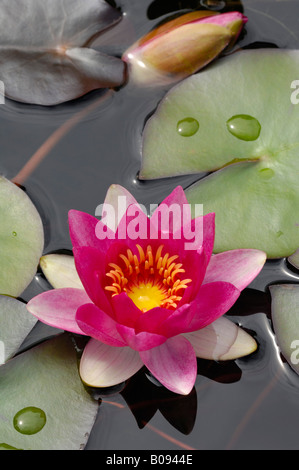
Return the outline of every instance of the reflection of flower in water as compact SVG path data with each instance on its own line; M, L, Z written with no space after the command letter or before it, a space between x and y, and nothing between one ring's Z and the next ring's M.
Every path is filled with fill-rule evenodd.
M134 415L139 427L142 428L149 422L158 410L172 426L185 435L191 434L196 418L197 408L197 392L194 387L189 395L184 396L171 392L165 388L156 384L154 380L147 374L141 370L130 379L124 388L121 393ZM221 363L202 359L198 359L198 375L222 383L232 383L238 381L242 375L241 371L235 362L229 361Z
M152 381L148 379L144 371L141 371L129 380L121 394L130 408L140 429L147 425L159 409L159 411L171 425L182 433L188 435L192 430L196 419L197 403L197 396L195 388L186 396L175 394L169 391L164 387L155 385Z
M111 413L117 413L120 427L128 421L127 405L134 416L139 429L145 429L157 435L163 440L170 442L178 448L194 450L193 444L184 438L193 432L198 412L198 400L200 405L200 396L211 386L213 381L221 383L233 383L241 379L241 371L233 361L218 362L200 359L198 363L198 383L188 396L183 396L169 391L159 384L144 368L123 384L107 389L89 389L90 394L101 403L100 408L101 424L98 432L105 432L105 416L111 420ZM132 434L135 428L133 423L131 429L128 423L128 434ZM160 420L157 412L162 415L167 423ZM179 437L173 430L179 431L183 436ZM171 424L171 429L167 424Z
M130 377L145 365L164 386L175 393L188 394L193 388L197 372L196 356L226 359L245 355L255 350L256 344L252 338L226 319L220 318L234 304L240 293L262 269L266 258L263 252L256 250L235 250L212 256L214 237L214 214L200 216L192 220L189 206L182 188L177 187L148 218L131 194L120 187L112 187L111 192L127 194L127 206L115 232L101 220L81 212L71 210L69 220L76 268L84 288L55 289L39 295L28 302L28 309L42 321L53 326L91 337L83 353L80 364L80 374L84 382L90 385L102 387L116 384ZM160 221L164 219L174 204L186 218L176 217L167 232L161 229ZM202 233L193 249L186 249L186 244L190 244L190 235ZM109 193L114 209L118 210L117 200ZM136 227L136 219L139 227L132 237L132 225Z

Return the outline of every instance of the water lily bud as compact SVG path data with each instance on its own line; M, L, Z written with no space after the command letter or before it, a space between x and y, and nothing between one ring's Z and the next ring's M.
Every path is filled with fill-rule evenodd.
M133 81L147 86L174 83L196 72L213 60L226 48L232 46L235 42L247 20L245 16L238 12L219 14L212 12L197 11L183 15L160 26L140 39L125 52L122 59L130 65L130 76Z

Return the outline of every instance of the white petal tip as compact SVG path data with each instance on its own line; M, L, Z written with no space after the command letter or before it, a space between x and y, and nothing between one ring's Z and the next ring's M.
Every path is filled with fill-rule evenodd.
M258 345L254 338L246 332L241 328L238 328L237 336L234 342L228 351L223 355L219 359L220 361L237 359L251 354L257 350Z
M62 288L79 288L83 289L83 286L76 270L73 256L61 254L48 254L50 255L45 255L40 258L40 266L44 274L48 281L52 286L57 289Z
M253 337L226 317L220 317L211 324L200 330L190 333L185 334L186 338L190 341L196 353L197 357L210 360L222 361L227 360L234 360L246 356L255 352L258 346L257 343Z
M127 347L113 347L105 344L93 339L91 339L85 348L81 358L79 371L82 381L87 385L92 387L103 388L117 385L132 377L143 365L143 364L137 352Z
M299 269L299 249L298 247L297 251L290 256L289 255L288 260L295 268Z

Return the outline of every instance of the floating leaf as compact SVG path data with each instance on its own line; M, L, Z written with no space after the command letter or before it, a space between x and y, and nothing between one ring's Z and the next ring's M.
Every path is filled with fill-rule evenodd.
M270 290L272 299L272 319L278 345L283 355L293 369L299 374L299 285L293 284L287 284L283 285L276 285L270 286Z
M19 296L28 285L34 277L43 248L44 243L43 226L38 212L25 192L5 178L0 176L0 218L1 222L0 231L0 294L5 294L15 297Z
M288 259L288 260L295 268L299 269L299 247Z
M140 178L147 179L219 170L196 183L185 192L189 202L203 204L204 213L216 212L216 230L215 253L237 248L256 248L266 252L270 258L289 256L297 249L299 240L299 190L298 179L299 133L298 127L299 109L295 99L294 81L298 74L299 51L261 50L243 51L219 60L210 67L180 83L169 92L145 127Z
M64 334L45 342L19 355L0 368L0 392L1 396L0 411L0 449L6 446L11 446L17 449L32 450L78 450L83 448L86 443L98 410L97 402L91 399L90 395L86 392L78 374L76 353L70 337Z
M26 337L35 325L37 321L35 317L29 313L24 303L14 298L1 295L0 298L0 340L3 347L3 359L0 355L0 364L13 356L17 351Z
M4 83L7 96L18 101L44 105L52 105L76 98L94 89L108 87L116 87L124 82L124 64L120 59L103 54L87 46L94 37L107 28L119 21L121 17L120 13L103 0L87 0L83 2L79 0L30 0L24 2L20 0L2 0L1 5L0 34L0 65L1 79Z

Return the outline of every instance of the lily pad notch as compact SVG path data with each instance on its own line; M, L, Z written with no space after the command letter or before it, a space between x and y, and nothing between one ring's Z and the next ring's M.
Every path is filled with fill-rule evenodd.
M299 196L298 173L299 145L299 106L291 102L291 84L298 73L299 51L262 49L237 52L219 60L197 74L183 81L169 91L147 123L144 130L140 178L145 180L199 173L200 180L185 190L190 204L203 204L204 214L216 212L216 226L215 253L241 248L255 248L266 252L269 258L288 257L297 250L299 243ZM177 124L187 119L197 120L198 125L192 127L196 131L182 135Z

